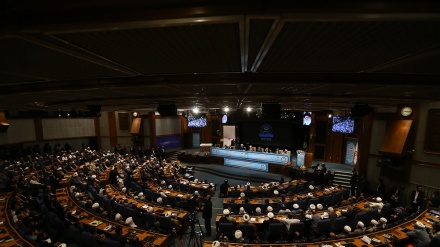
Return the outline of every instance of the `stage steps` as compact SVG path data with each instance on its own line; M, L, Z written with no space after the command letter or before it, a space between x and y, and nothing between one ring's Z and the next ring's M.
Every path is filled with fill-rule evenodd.
M350 181L352 174L351 172L337 171L335 171L334 181L333 179L334 184L338 184L342 185L343 188L350 188Z
M176 161L178 156L178 155L182 152L179 151L175 152L169 157L171 161Z

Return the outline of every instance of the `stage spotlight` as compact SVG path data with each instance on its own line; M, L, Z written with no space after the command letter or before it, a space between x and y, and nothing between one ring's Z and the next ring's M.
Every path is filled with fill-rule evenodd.
M193 112L197 114L198 112L199 114L199 110L196 106L193 110Z
M133 114L133 117L137 118L136 117L138 116L138 112L133 112L132 116Z
M247 112L251 112L252 108L251 107L247 107Z
M228 112L229 110L228 106L227 108L226 106L224 109L225 112Z

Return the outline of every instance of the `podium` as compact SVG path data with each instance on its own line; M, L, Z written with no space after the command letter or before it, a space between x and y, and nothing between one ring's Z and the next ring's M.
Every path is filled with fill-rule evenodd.
M305 156L305 167L310 168L312 166L313 154L314 153L306 153Z

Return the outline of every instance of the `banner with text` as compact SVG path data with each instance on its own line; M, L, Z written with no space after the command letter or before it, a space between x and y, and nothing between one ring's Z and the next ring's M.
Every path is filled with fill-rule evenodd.
M238 160L227 158L225 158L224 161L224 165L227 166L237 167L242 168L255 170L264 171L268 172L268 164L266 163L254 162L252 161Z
M242 160L247 160L267 163L284 165L286 162L290 162L290 156L286 154L278 154L272 153L256 152L239 150L211 147L211 155L221 157L228 158L232 158Z

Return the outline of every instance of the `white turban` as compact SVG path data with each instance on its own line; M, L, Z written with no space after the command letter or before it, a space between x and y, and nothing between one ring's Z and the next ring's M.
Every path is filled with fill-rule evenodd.
M345 232L350 233L351 231L351 227L347 225L344 227Z
M131 227L137 227L137 226L134 222L132 218L133 217L128 217L125 222L127 224Z
M261 209L262 208L258 207L255 209L256 213L261 213Z
M99 208L99 203L95 202L92 206L92 209L96 209Z
M377 202L382 202L382 198L378 197L376 199Z
M379 223L374 219L372 219L370 223L374 225L377 225Z
M241 192L240 195L240 197L243 197L241 198L245 197L245 193Z
M153 213L154 209L152 206L149 206L147 209L148 214L149 213Z
M310 185L309 188L310 190L314 190L314 186L312 185Z
M161 203L162 202L162 198L160 197L158 197L157 200L158 203Z
M267 209L267 211L272 212L273 210L272 206L268 206Z
M118 212L115 216L115 221L120 221L122 219L122 215L119 213Z
M216 241L213 241L212 246L213 247L220 247L220 243L217 239Z
M248 222L250 220L250 216L248 214L244 214L243 216L243 220L244 222Z
M315 210L316 208L317 207L313 204L310 204L309 208L312 210Z
M274 190L273 194L274 192L274 195L278 195L279 194L278 190Z
M240 230L236 230L234 236L235 234L235 238L238 239L242 238L242 231Z
M169 211L168 211L165 213L165 217L169 217L173 214Z
M382 223L387 223L387 219L383 217L382 217L378 220Z
M223 212L224 215L229 215L230 213L231 212L227 209L224 209Z
M266 215L270 218L273 218L274 216L275 215L271 212L270 212Z
M364 228L364 223L362 221L358 221L357 226L359 228Z
M323 209L323 205L322 204L318 204L316 205L317 209L322 210Z
M328 212L324 212L321 216L322 220L323 219L329 218L329 216Z
M299 209L299 205L295 203L294 205L293 203L293 208L295 209Z
M425 228L425 225L421 222L417 221L416 224L417 227L420 228Z

